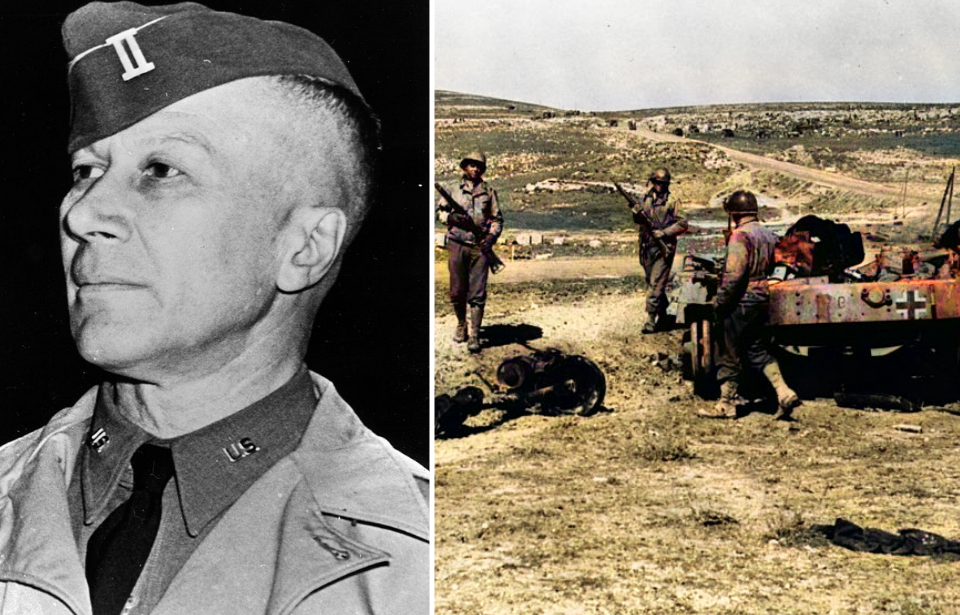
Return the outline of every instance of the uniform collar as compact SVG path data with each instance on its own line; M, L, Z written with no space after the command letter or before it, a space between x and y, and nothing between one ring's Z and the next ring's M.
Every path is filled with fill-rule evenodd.
M658 200L665 200L669 197L670 193L669 189L664 190L662 193L657 191L651 187L647 194L655 201Z
M399 566L423 566L425 578L429 569L429 509L417 486L428 478L427 471L395 450L365 427L327 379L313 373L313 383L321 397L297 450L269 470L263 481L254 484L216 524L171 583L155 614L170 615L187 612L230 613L244 610L243 600L256 586L269 589L269 597L265 612L272 615L289 614L306 595L362 570L388 563ZM276 570L246 566L249 561L259 561L265 553L276 554ZM385 529L418 538L413 541L395 541ZM368 534L364 528L368 523L377 529ZM211 584L210 578L222 577L222 581ZM414 559L412 553L418 553L422 559Z
M169 445L174 458L176 482L181 509L188 533L195 536L233 502L270 467L297 447L316 403L314 387L306 367L302 369L288 382L267 396L242 410L191 433L160 443ZM82 485L85 523L94 522L120 485L130 486L129 459L140 445L153 439L151 435L122 416L113 401L113 385L103 384L98 394L92 424L83 450Z
M464 174L461 178L460 189L466 192L473 192L474 188L474 184L472 180ZM481 176L481 180L475 185L480 188L485 189L485 181Z
M252 587L270 587L270 614L288 613L307 593L364 567L377 566L388 558L377 542L334 531L325 521L327 515L368 521L382 528L392 528L425 541L429 538L430 517L427 501L418 489L427 483L428 473L366 429L328 380L313 373L310 393L319 392L320 400L296 451L267 471L273 479L256 484L218 522L177 575L155 613L183 614L199 595L218 608L199 611L207 613L236 613L237 605L229 600L250 592ZM61 599L75 613L89 612L88 592L69 519L64 518L66 491L76 458L82 464L89 435L98 389L92 389L74 406L56 415L43 431L9 444L8 452L14 459L9 475L0 480L0 579L30 584ZM243 565L267 553L277 553L277 571ZM344 560L342 548L353 554ZM210 583L220 575L222 582Z

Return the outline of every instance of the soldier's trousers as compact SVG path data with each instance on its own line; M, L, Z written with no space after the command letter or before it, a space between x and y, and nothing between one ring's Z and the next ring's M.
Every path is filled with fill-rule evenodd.
M646 312L651 315L658 315L663 313L667 306L666 290L671 271L676 248L667 243L668 251L665 256L655 244L651 243L646 245L641 244L639 248L640 263L645 275L647 287Z
M470 246L450 241L447 246L448 252L448 266L450 281L450 301L454 305L484 306L487 295L487 282L489 269L487 259L478 246Z
M716 338L718 343L718 363L717 379L720 383L738 378L744 366L760 371L774 360L768 349L768 342L764 329L768 305L768 299L753 300L745 298L728 314L719 319L720 330Z

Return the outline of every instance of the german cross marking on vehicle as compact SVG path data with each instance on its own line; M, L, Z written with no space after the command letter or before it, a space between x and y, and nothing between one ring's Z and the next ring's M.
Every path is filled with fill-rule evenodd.
M927 317L927 299L923 294L915 290L907 290L898 296L894 306L898 314L909 320L921 319Z
M133 78L153 70L156 66L151 62L147 61L134 36L137 31L136 27L122 32L106 39L105 43L113 45L116 52L125 71L122 75L123 81L128 81ZM133 63L124 46L125 41L136 64Z

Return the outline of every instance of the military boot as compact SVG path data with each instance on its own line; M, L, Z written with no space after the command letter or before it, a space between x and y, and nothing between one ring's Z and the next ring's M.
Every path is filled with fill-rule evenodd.
M777 420L790 420L793 409L802 404L797 395L786 383L783 377L778 363L774 361L764 366L762 371L764 375L773 387L777 395L779 407L773 418Z
M454 303L453 306L455 314L457 318L457 326L452 341L456 343L462 343L467 341L467 327L466 304L460 303Z
M479 333L481 322L483 317L484 305L471 305L469 312L468 340L467 343L468 350L472 353L476 353L480 352L481 348Z
M712 408L703 408L697 411L697 415L705 418L734 419L737 417L737 406L739 400L737 382L733 380L724 381L720 386L720 397L716 405Z
M657 322L657 317L656 313L646 313L646 321L643 326L641 330L641 334L651 334L656 332Z

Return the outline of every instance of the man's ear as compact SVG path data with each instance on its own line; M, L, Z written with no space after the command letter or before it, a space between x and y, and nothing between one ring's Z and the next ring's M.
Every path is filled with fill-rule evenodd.
M347 218L342 209L334 207L304 207L294 212L283 232L286 236L281 244L283 249L277 280L277 285L280 291L292 293L303 290L317 283L327 272L335 262L339 254L347 228Z

